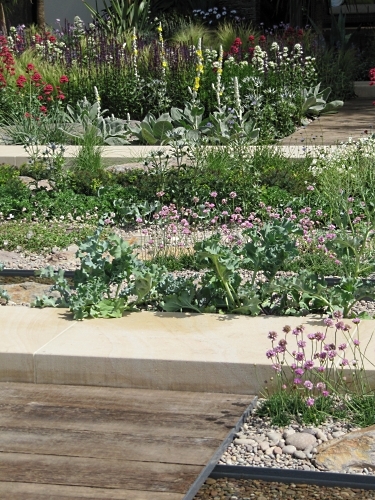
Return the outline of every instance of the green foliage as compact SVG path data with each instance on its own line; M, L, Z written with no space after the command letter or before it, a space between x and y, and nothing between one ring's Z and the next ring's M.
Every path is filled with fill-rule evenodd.
M335 419L346 417L346 413L343 409L336 408L332 399L321 396L315 399L315 405L309 408L299 393L278 393L268 395L267 398L261 401L256 410L256 414L261 417L270 417L272 425L283 426L288 426L291 422L296 420L300 423L319 425L325 422L329 416Z
M98 25L102 29L110 34L121 35L129 30L134 28L140 31L144 31L148 27L149 21L148 17L150 5L150 0L110 0L110 4L103 0L105 11L105 15L103 16L94 8L91 5L84 1L85 6L88 8L94 20Z
M150 113L149 112L145 118L139 124L127 125L131 134L138 138L139 142L143 144L153 145L158 144L163 144L167 139L167 133L173 130L172 120L168 113L163 114L157 118Z
M41 254L45 254L51 252L52 248L67 248L69 245L74 244L78 241L83 239L92 234L93 228L93 224L61 221L47 221L30 223L29 222L6 221L8 222L0 224L0 248L12 251L20 247L23 251Z
M314 117L326 114L332 114L337 113L338 109L344 105L343 101L336 100L328 103L326 102L332 90L328 87L324 90L320 92L320 83L314 88L304 89L302 93L303 98L302 113L305 116L309 117L313 116ZM301 121L304 123L304 120Z
M101 110L100 105L100 98L95 87L97 99L92 105L85 97L82 101L78 101L75 109L68 104L65 116L67 123L77 124L82 129L82 133L78 130L63 130L68 136L73 138L77 142L81 144L85 141L85 135L87 134L96 136L98 144L103 145L122 145L129 144L127 137L129 135L126 130L124 122L115 118L113 115L109 117L104 117L108 110Z
M17 178L19 174L19 170L15 167L10 165L4 164L0 164L0 186L5 185L11 180L13 180Z

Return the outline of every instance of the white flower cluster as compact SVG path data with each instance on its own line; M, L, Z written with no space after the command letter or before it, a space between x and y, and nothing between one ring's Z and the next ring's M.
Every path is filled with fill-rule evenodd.
M357 157L359 153L362 157L375 158L375 139L373 136L369 136L353 141L350 137L346 143L342 143L336 148L326 148L319 151L316 158L314 158L310 166L310 171L315 177L320 175L325 170L333 168L337 171L342 174L351 170L353 159Z
M212 67L217 67L215 64L218 57L218 54L216 50L212 49L206 48L203 53L205 64L205 65L209 66L208 65L212 64Z
M194 17L200 17L204 22L208 22L208 24L213 24L214 21L218 21L222 18L228 17L233 18L237 21L239 21L241 17L237 16L237 11L233 9L228 11L224 5L220 11L218 7L209 8L207 11L200 9L194 9L193 12Z

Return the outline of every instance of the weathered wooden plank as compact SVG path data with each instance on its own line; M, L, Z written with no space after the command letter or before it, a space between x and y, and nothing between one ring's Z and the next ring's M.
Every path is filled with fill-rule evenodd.
M73 457L48 456L35 454L31 455L19 453L2 453L0 455L0 481L27 482L41 484L58 484L70 486L82 486L94 488L106 488L144 491L185 493L203 468L200 466L158 463L150 462L138 462L104 459Z
M114 410L119 409L124 410L128 409L144 413L176 413L199 414L208 412L213 413L224 410L238 414L240 409L245 409L253 398L252 396L214 393L200 393L176 391L165 391L129 389L102 387L94 387L78 386L45 385L39 384L0 383L0 401L4 404L12 404L43 403L43 405L79 407L94 407L98 409Z
M68 456L95 458L105 458L132 461L157 462L162 461L166 463L205 465L209 460L214 450L220 446L222 439L200 437L176 436L171 435L159 437L155 437L153 432L145 424L143 434L128 435L119 433L112 433L38 428L31 429L22 427L18 428L0 427L0 452L19 453Z
M181 500L184 496L180 493L137 491L133 490L93 488L46 484L24 483L0 482L0 496L1 500L92 500Z
M127 434L141 433L147 429L152 429L153 435L158 436L178 435L202 437L223 437L238 419L242 412L241 410L236 414L229 413L223 414L202 414L156 413L149 413L145 414L118 409L114 410L91 408L67 407L47 405L40 403L32 403L25 405L4 405L0 403L0 427L23 427L27 428L42 427L53 429L91 430L97 432L115 432Z

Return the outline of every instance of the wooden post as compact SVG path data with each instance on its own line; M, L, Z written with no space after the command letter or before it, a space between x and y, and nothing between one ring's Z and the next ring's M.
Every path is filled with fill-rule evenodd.
M45 7L44 0L36 0L36 11L37 23L38 27L44 29L45 27Z
M3 5L0 1L0 31L2 31L3 35L7 36L7 31L5 14Z

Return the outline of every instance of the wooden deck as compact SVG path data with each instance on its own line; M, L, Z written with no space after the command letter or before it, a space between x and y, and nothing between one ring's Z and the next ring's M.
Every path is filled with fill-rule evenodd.
M5 500L57 500L76 499L167 500L183 499L191 486L218 449L230 431L238 422L253 398L248 395L145 390L95 387L0 383L0 499Z

